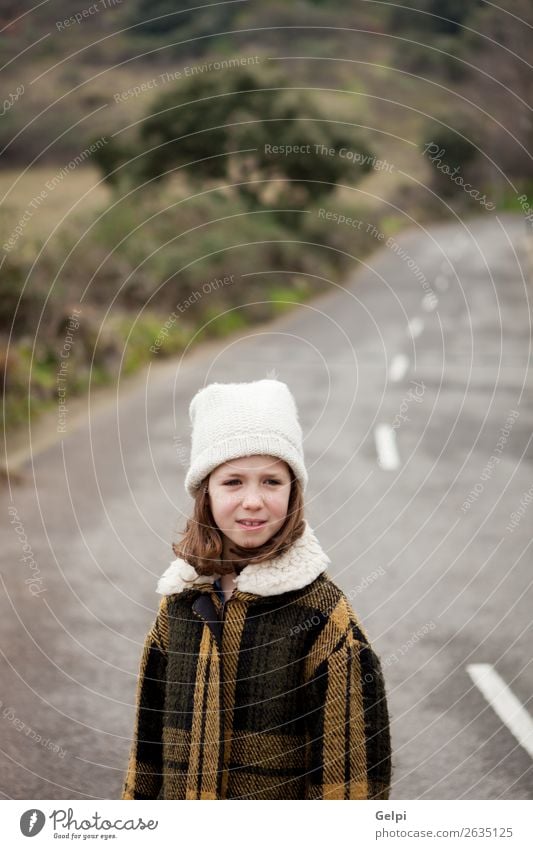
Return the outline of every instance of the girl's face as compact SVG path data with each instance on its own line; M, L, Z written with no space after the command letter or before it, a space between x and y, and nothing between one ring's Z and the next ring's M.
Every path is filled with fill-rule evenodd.
M223 557L227 556L229 543L233 542L239 546L252 548L265 544L283 525L286 519L291 485L289 465L283 461L269 455L253 455L232 460L219 466L209 475L208 490L211 509L215 522L225 538Z

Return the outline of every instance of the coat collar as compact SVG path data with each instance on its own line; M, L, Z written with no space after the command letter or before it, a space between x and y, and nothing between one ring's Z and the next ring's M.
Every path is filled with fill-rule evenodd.
M277 557L260 563L247 565L234 580L237 591L263 596L273 596L305 587L317 578L327 567L331 560L322 548L306 520L304 530L300 538L287 550ZM156 591L162 595L172 595L200 585L212 584L220 575L207 576L199 575L191 565L181 558L176 558L159 579Z

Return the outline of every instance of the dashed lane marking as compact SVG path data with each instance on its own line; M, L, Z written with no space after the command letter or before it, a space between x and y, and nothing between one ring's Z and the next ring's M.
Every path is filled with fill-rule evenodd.
M405 375L409 366L409 358L403 354L398 354L393 357L389 370L389 379L393 382L399 382Z
M400 460L397 448L395 432L392 427L386 424L381 424L376 426L374 433L378 462L381 468L385 470L396 470L400 465Z
M500 676L494 669L491 664L470 664L465 668L475 684L485 697L495 712L512 733L521 745L533 759L533 720L529 713Z
M418 337L422 333L424 326L424 321L419 317L415 317L408 323L408 331L410 335L414 338Z

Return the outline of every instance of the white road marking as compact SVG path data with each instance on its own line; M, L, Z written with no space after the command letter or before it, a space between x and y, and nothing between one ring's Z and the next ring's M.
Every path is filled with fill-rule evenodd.
M418 337L421 333L424 327L424 323L422 319L418 317L414 317L408 324L408 331L413 338Z
M422 301L422 307L426 312L430 312L434 310L438 305L438 299L436 295L432 293L426 293Z
M391 362L389 373L389 379L394 382L400 381L405 375L409 366L409 360L407 356L402 354L394 356Z
M516 696L490 664L471 664L466 667L467 671L475 684L485 697L495 712L509 729L521 745L533 759L533 719Z
M381 424L376 426L374 433L378 462L381 468L385 470L394 470L398 468L400 464L400 460L397 448L395 432L388 424Z

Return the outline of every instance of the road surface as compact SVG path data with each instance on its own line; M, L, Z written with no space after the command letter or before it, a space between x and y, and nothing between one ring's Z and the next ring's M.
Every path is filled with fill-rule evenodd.
M135 684L142 642L158 604L154 585L171 558L170 542L192 505L183 488L189 442L188 402L206 382L252 380L274 375L289 383L300 409L310 481L307 497L307 518L332 559L331 575L348 594L382 660L389 695L394 749L393 799L530 799L533 786L532 756L474 679L475 670L492 670L522 708L527 729L532 688L531 641L533 478L530 303L524 268L526 225L518 216L507 215L412 230L384 245L343 284L333 282L331 292L269 324L197 350L191 357L150 368L133 390L119 386L116 401L95 407L84 421L66 419L67 431L24 463L24 481L3 491L1 648L0 789L5 798L100 799L119 797L133 727Z

